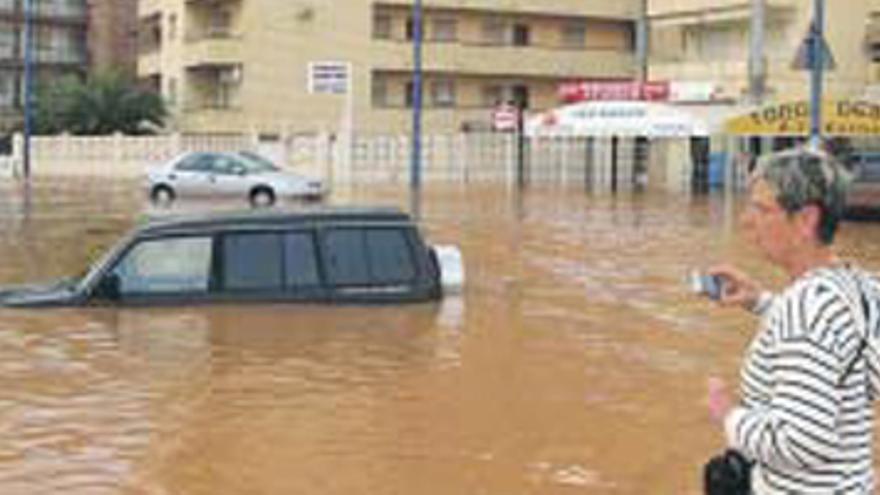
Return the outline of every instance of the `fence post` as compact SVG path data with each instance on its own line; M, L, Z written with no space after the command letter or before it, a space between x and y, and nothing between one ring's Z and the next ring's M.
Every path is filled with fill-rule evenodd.
M21 133L16 132L13 136L12 145L12 176L17 179L21 177L21 164L23 160L24 139Z

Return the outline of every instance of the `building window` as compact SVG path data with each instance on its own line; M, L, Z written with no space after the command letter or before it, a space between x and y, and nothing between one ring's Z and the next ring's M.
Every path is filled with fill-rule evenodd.
M485 43L495 45L499 45L506 44L506 23L501 18L488 18L484 20L482 28L482 38Z
M582 48L585 46L586 38L586 22L582 20L566 21L562 27L561 39L563 47L572 48Z
M415 26L414 21L412 17L408 17L406 22L406 26L405 33L406 40L413 40L415 37ZM421 37L424 39L424 30L422 29ZM421 27L424 28L424 22Z
M10 108L15 106L16 100L16 77L15 73L9 72L2 72L0 75L0 107L5 108Z
M372 84L372 103L374 107L384 107L388 106L388 82L386 78L374 74Z
M513 46L530 46L530 27L526 24L517 23L513 27Z
M373 37L377 39L391 39L393 24L391 15L388 13L378 13L374 15L373 26Z
M483 106L488 107L494 107L499 105L506 100L505 99L504 87L497 84L490 85L487 85L482 88L482 98Z
M526 109L530 107L530 94L529 87L524 84L517 84L512 86L512 99L515 105L516 105L520 108Z
M177 14L171 14L168 19L168 34L169 40L173 40L176 38L177 30Z
M207 36L213 38L227 37L231 35L232 18L232 14L230 11L223 9L212 9L209 20L209 25L207 31Z
M457 40L457 20L453 18L437 18L432 20L432 35L431 37L433 41L444 42L451 42Z
M415 86L413 82L410 81L405 84L404 91L404 101L406 107L413 107L414 103L414 90Z
M168 80L167 95L167 100L169 105L176 105L177 99L177 81L175 78L171 78Z
M455 106L455 86L453 80L444 79L435 81L431 85L431 97L433 106L440 107L451 107Z
M16 33L12 25L4 23L0 25L0 58L5 59L10 59L14 57L15 51L14 52Z

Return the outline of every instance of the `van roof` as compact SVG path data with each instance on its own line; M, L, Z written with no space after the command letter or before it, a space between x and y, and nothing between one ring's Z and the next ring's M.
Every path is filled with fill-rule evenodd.
M274 227L296 223L355 223L359 222L402 223L412 223L411 217L400 209L392 207L318 207L293 210L276 209L268 210L253 210L176 215L163 215L151 217L137 229L137 234L141 235L175 231L196 231L235 228L239 227L250 228L263 226Z

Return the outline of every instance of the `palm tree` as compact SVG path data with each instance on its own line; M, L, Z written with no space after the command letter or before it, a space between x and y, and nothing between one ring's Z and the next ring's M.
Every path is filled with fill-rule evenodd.
M119 132L132 135L150 134L152 129L162 126L167 113L163 100L157 94L137 88L120 76L113 74L95 75L84 82L74 77L65 78L54 84L41 87L36 97L35 133L40 134L52 134L67 132L76 135L105 135Z

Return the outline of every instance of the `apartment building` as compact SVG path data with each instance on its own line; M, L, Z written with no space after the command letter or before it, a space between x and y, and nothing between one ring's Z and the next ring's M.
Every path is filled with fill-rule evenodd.
M32 60L37 84L49 83L67 75L84 77L92 70L114 69L134 78L136 66L136 0L31 0L34 35ZM25 39L25 0L0 0L0 132L7 133L21 127L23 118Z
M162 92L172 108L176 128L186 132L256 132L267 134L298 132L336 132L349 120L359 134L407 132L411 122L414 24L411 0L297 0L139 0L139 75L144 83ZM488 0L424 0L424 127L429 133L488 128L494 106L513 99L536 111L558 105L560 84L574 80L628 80L635 76L634 39L639 0L569 0L510 0L503 2Z
M88 0L89 10L89 16L87 37L91 71L99 72L114 71L134 79L137 73L137 8L138 0Z
M40 80L51 80L66 74L86 74L88 67L86 43L87 9L85 0L33 0L34 49L33 58L36 69L36 77ZM21 125L24 84L24 0L0 0L0 130L7 132Z
M649 71L651 79L708 81L717 85L717 99L733 102L749 102L749 59L752 10L754 2L750 0L649 0L649 13L651 28L651 47ZM834 67L827 75L827 94L836 97L862 97L880 77L876 65L880 60L880 3L876 0L827 0L825 29L827 42L834 61ZM764 101L804 99L809 93L809 74L795 64L796 56L809 31L813 13L813 0L764 0Z

